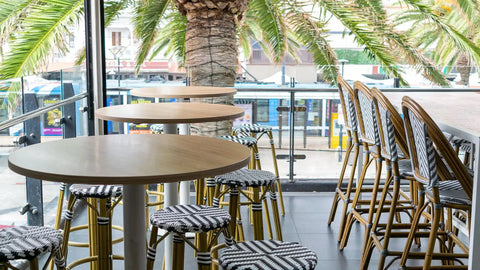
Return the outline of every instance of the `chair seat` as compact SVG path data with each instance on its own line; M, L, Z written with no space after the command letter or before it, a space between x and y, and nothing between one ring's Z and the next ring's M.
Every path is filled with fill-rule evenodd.
M297 243L276 241L277 240L263 240L261 241L252 241L242 242L226 248L219 258L219 262L222 267L227 270L234 269L265 270L287 270L314 269L317 262L317 257L315 253L309 249Z
M414 177L412 167L411 160L409 159L402 159L398 161L399 170L401 178L412 177Z
M151 216L150 221L152 225L170 232L182 233L191 232L207 232L216 229L228 226L231 218L228 212L219 208L200 205L173 205L157 211Z
M248 147L252 147L257 144L257 140L255 138L248 136L229 135L226 135L222 136L218 136L217 138L223 139L231 141L242 144L243 145Z
M89 198L100 198L119 197L122 193L122 187L113 185L93 185L77 184L73 184L70 188L70 192L77 197L82 198L88 197Z
M233 127L233 131L237 133L259 133L268 132L272 131L272 127L266 125L256 124L244 124L241 126Z
M463 189L460 183L456 180L449 180L447 181L439 181L439 185L438 190L439 188L440 201L443 205L445 203L456 204L467 205L471 205L471 201ZM432 186L426 186L426 192L431 196L433 196L432 190Z
M61 232L48 227L30 226L16 226L7 228L0 229L0 262L6 262L10 260L25 259L30 260L35 258L40 254L54 251L60 248L63 240Z
M266 186L269 185L276 180L276 176L272 173L268 171L260 170L255 170L243 168L238 170L228 173L221 175L216 176L215 180L217 184L241 187L247 186L252 187Z

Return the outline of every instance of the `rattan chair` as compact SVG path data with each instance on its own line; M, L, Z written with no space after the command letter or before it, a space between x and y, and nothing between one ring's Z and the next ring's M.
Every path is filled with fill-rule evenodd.
M284 205L281 185L279 172L278 167L275 147L272 129L272 127L266 125L256 124L244 124L240 126L233 127L232 131L232 135L241 135L254 137L258 142L264 135L268 136L273 163L275 176L276 174L277 191L279 199L281 213L283 217L285 214L285 210Z
M426 203L418 208L414 218L407 242L399 265L404 269L418 269L414 267L406 267L407 258L414 257L424 259L423 269L465 269L469 268L459 259L468 259L468 248L453 231L454 231L451 219L453 210L458 210L466 213L466 223L470 223L473 182L472 178L452 147L435 123L419 104L409 97L403 97L402 108L413 170L415 179L425 187L426 195ZM423 231L417 225L424 209L429 205L431 209L431 225L428 231L428 244L425 252L415 252L410 250L414 239ZM432 259L442 260L442 266L431 266ZM438 252L434 252L437 239L439 240ZM455 253L459 249L464 253ZM445 213L447 219L443 220Z
M53 257L58 270L65 270L65 261L61 251L61 247L63 239L61 232L47 227L33 226L6 226L0 229L0 269L4 270L9 269L17 269L11 263L11 261L23 259L29 261L30 270L39 270L38 257L39 256L45 253L51 253L43 268L46 269L47 265Z
M401 257L403 251L393 251L389 249L389 246L391 238L407 238L411 225L410 221L414 214L415 209L414 205L418 205L416 190L414 186L415 182L409 157L403 120L397 111L386 97L374 86L371 90L373 98L380 137L381 147L381 155L385 159L387 169L392 171L391 177L387 178L379 201L372 227L371 233L368 237L361 264L360 269L367 269L373 249L376 247L380 254L378 265L378 269L384 269L387 256L394 257L390 263ZM406 212L410 217L407 222L395 222L394 218L398 216L400 212ZM408 196L401 189L401 181L408 182L412 200L410 203ZM382 211L380 211L385 208L390 209L385 223L381 223ZM389 206L385 202L388 194L392 197ZM388 187L393 184L393 190L390 195ZM400 204L402 197L407 200ZM423 205L423 195L419 200ZM423 224L424 229L428 224Z
M339 228L339 233L338 240L340 243L345 224L348 209L351 202L351 194L355 192L355 176L360 150L360 146L361 144L358 133L356 110L352 98L353 90L349 84L339 75L337 78L337 83L345 122L345 126L348 137L346 149L346 153L335 192L328 222L328 226L334 221L339 202L343 201L343 207L341 217L341 222ZM345 184L344 177L352 152L353 152L353 156L351 160L351 168L349 177Z

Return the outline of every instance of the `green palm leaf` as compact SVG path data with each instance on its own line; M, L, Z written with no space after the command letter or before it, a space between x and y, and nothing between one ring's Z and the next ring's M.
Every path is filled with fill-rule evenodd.
M83 0L53 0L40 4L34 6L27 17L23 19L21 31L17 32L10 45L10 51L5 57L0 67L0 79L14 78L22 76L34 71L40 66L45 63L48 55L55 49L64 53L67 49L65 43L65 33L69 33L68 27L77 24L83 15L82 9L83 5Z
M135 27L134 33L140 41L140 45L135 59L137 73L139 72L141 65L147 57L158 33L160 21L164 15L170 3L170 0L147 0L143 1L139 1L135 7L135 14L133 18L134 27Z
M164 51L164 55L172 55L176 57L179 62L180 60L180 65L183 65L185 60L185 38L187 21L185 16L181 15L178 11L174 11L167 15L165 19L168 22L159 30L158 35L153 45L150 60Z

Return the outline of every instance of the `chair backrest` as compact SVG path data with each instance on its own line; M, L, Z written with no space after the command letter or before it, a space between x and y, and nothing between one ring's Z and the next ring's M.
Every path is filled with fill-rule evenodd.
M400 157L401 152L405 158L409 158L408 153L408 146L406 141L406 137L403 120L398 112L388 99L383 94L381 91L374 87L371 90L375 107L378 124L378 128L380 136L382 149L382 156L394 162Z
M360 130L362 141L370 144L374 144L380 147L380 137L378 132L378 128L373 100L373 97L371 91L367 86L357 80L354 84L354 99L357 115L358 125Z
M355 108L352 98L353 90L351 86L340 76L337 76L337 81L338 89L344 117L345 125L346 129L356 132L357 130L357 122Z
M402 109L404 117L405 128L407 135L414 176L418 180L423 182L427 181L430 186L434 188L438 187L438 181L440 181L440 171L436 167L442 167L444 161L451 170L454 178L458 180L466 193L472 200L473 181L466 168L460 160L452 147L437 125L419 104L406 95L402 100Z

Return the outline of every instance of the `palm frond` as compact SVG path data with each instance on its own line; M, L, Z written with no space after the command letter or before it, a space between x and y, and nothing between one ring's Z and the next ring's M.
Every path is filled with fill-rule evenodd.
M117 18L121 11L125 9L127 7L131 0L116 0L112 1L106 1L104 5L104 19L105 27L106 27L116 18Z
M32 1L33 0L21 0L5 1L1 0L0 3L0 44L3 44L8 38L11 34L20 28L22 20L26 15L28 8Z
M337 65L338 65L337 59L335 53L324 36L326 31L323 23L311 19L311 17L307 14L303 13L293 6L289 6L291 7L288 13L287 20L294 33L299 41L312 53L314 62L321 71L323 76L327 82L335 82L338 71Z
M287 50L287 32L288 28L283 19L283 14L281 8L282 1L278 0L251 0L247 12L250 14L247 14L261 30L263 35L262 40L264 40L264 45L268 45L267 55L271 58L272 62L277 63L281 62Z
M65 34L69 32L68 27L73 26L78 23L83 15L83 0L54 0L43 2L33 7L28 16L23 19L21 31L17 32L11 43L9 43L10 48L10 52L6 54L3 62L0 67L0 79L4 79L18 77L25 75L36 70L44 64L52 51L56 49L60 52L66 52L67 48L66 45Z
M145 0L135 6L135 14L133 18L133 22L135 28L134 32L140 42L139 50L137 52L135 59L136 71L139 72L141 66L147 57L158 33L160 21L164 15L171 1L169 0Z
M183 65L185 58L185 38L187 21L186 17L182 15L177 11L169 13L165 19L168 22L159 30L158 35L153 45L152 51L150 59L151 59L163 51L165 55L174 55L181 63Z

